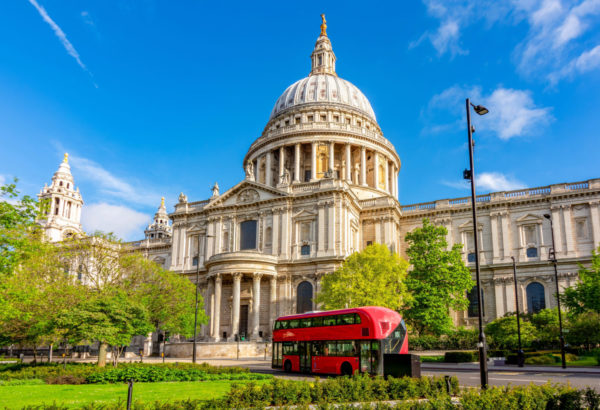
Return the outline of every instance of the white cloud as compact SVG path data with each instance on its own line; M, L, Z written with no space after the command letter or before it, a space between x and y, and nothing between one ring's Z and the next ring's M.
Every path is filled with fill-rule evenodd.
M140 186L135 186L121 178L114 175L112 173L93 161L82 157L71 155L70 162L75 170L77 178L82 178L91 181L101 194L109 196L129 203L133 203L142 205L155 206L159 203L161 195L154 192L150 192L146 189Z
M555 84L562 78L570 78L577 74L581 74L600 68L600 45L597 46L589 50L584 51L582 54L575 58L558 71L551 73L548 77L552 85Z
M512 190L523 189L527 186L521 182L517 180L508 177L501 173L495 172L482 172L484 173L477 174L475 179L476 183L476 187L481 190L490 191L507 191Z
M410 42L409 49L418 46L424 39L428 39L439 55L448 53L452 56L469 53L461 43L461 33L467 27L476 25L485 29L497 24L514 25L524 22L528 24L527 33L522 41L515 48L513 54L519 72L528 76L541 74L554 82L567 75L555 75L575 56L582 53L580 45L574 42L600 23L600 0L514 0L508 1L486 0L423 0L429 15L440 21L435 31L427 31L416 41ZM578 73L583 71L572 71Z
M95 231L112 232L118 237L127 240L139 239L139 234L151 220L151 216L134 210L125 206L101 203L85 205L82 209L82 224L85 231L90 233Z
M30 4L32 4L36 9L45 22L51 27L55 34L61 42L67 53L73 57L76 61L79 66L91 76L93 76L86 66L82 61L78 52L69 40L68 40L66 35L63 31L54 21L48 14L46 10L35 0L29 0ZM94 84L97 89L97 86L94 82Z
M506 191L524 189L526 185L515 179L498 172L483 172L475 174L476 190L487 192ZM442 184L456 189L465 190L470 190L470 183L466 180L461 181L442 181Z
M451 118L456 118L451 122L439 124L428 124L425 129L425 133L435 133L461 129L465 127L465 99L470 96L472 103L484 105L490 112L483 118L477 121L477 129L493 131L499 138L506 140L515 137L536 134L553 120L550 107L537 107L531 96L531 91L505 88L500 86L488 95L483 94L480 87L453 86L432 97L426 110L429 122L433 118L439 118L443 112L449 113Z

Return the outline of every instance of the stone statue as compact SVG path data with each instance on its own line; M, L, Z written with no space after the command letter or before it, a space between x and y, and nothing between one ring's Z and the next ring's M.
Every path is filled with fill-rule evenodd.
M354 168L354 183L357 184L358 184L359 178L360 169L360 165L357 163Z
M188 200L187 196L182 193L184 192L181 192L179 196L179 201L180 203L184 203L188 201Z
M214 186L211 188L212 192L212 197L218 197L219 195L219 186L217 182L215 182Z
M246 179L252 181L256 180L255 179L254 172L254 166L252 162L250 161L248 161L246 165L246 170L245 168L246 174Z
M280 184L285 185L289 185L290 183L291 176L290 173L287 168L284 168L283 174L280 177Z

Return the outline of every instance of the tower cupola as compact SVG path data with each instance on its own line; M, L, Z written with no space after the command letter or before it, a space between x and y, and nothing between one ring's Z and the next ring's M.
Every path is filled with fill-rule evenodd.
M326 32L327 27L326 22L325 15L321 13L322 22L320 35L316 42L314 50L311 55L312 67L310 75L327 74L337 76L335 69L335 65L336 57L332 50L332 46Z
M164 197L161 198L161 203L154 217L153 223L149 225L145 231L145 235L146 239L154 240L155 239L165 239L171 237L172 228L169 224L169 218L166 209L164 201Z

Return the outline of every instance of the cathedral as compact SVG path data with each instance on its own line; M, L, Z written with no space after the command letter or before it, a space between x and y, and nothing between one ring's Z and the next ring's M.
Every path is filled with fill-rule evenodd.
M424 217L448 229L448 244L462 243L464 261L474 270L473 231L477 232L482 278L483 313L486 322L515 310L515 293L511 257L516 258L518 269L517 289L521 308L529 313L555 306L554 269L547 259L551 246L551 220L553 224L560 288L568 287L577 280L578 263L589 263L592 249L600 243L600 179L482 195L477 198L478 226L472 224L470 197L439 200L427 203L401 205L398 200L398 177L401 161L396 149L384 136L369 101L356 86L336 75L336 59L324 20L311 57L311 73L289 86L276 101L262 134L250 146L241 164L246 178L222 194L216 184L209 199L191 202L182 192L169 215L163 199L152 222L145 231L145 239L129 244L163 267L198 281L209 323L201 327L200 338L205 341L264 340L270 336L274 321L278 316L317 309L313 302L323 276L333 271L350 255L373 243L380 243L403 255L405 251L404 234L421 225ZM49 186L38 195L52 204L45 226L50 238L55 241L82 230L79 221L83 200L74 185L66 156ZM476 290L468 295L471 305L466 312L453 312L456 325L475 325L477 318L477 294Z

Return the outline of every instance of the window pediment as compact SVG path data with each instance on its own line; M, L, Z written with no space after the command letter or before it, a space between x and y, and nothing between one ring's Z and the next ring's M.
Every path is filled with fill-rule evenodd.
M541 224L544 218L537 215L532 214L528 214L516 219L516 223L519 225L534 224Z

